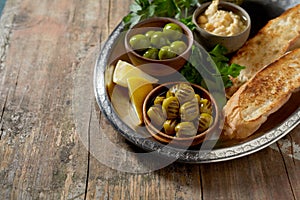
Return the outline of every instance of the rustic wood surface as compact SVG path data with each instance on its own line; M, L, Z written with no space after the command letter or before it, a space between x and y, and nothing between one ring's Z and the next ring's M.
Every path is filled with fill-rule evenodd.
M93 94L92 82L94 63L100 47L128 11L133 0L42 0L8 0L0 20L0 154L0 199L151 199L259 199L300 199L300 145L299 126L284 138L267 148L248 156L230 161L208 164L190 164L174 163L164 168L152 172L139 174L122 172L102 164L97 157L88 151L92 142L90 132L98 126L104 129L113 142L134 152L138 150L122 138L99 112ZM78 109L83 109L78 120L76 103L80 100L84 102ZM109 151L109 144L99 151Z

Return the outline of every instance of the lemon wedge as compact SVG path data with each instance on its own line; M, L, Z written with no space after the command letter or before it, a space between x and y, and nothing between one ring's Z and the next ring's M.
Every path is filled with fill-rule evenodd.
M125 61L119 60L116 65L113 76L113 82L119 85L124 87L128 87L127 83L127 79L131 77L139 77L144 79L151 83L157 83L158 81L159 80L149 75L138 68L129 63Z
M153 88L153 87L152 83L145 79L140 77L131 77L127 79L128 88L129 90L129 95L131 102L132 105L137 116L139 121L139 125L143 123L143 116L142 111L143 103L147 95Z

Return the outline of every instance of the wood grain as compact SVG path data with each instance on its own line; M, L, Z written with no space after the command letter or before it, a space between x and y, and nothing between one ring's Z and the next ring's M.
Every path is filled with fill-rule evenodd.
M190 164L174 163L162 169L144 174L127 173L112 169L103 164L88 150L91 146L91 131L98 127L104 127L110 140L121 147L134 152L142 151L129 143L117 133L97 108L92 87L88 87L93 77L93 65L100 47L128 11L133 0L101 0L97 1L63 0L40 1L36 0L8 0L3 12L0 22L0 157L0 199L158 199L296 199L300 198L299 161L288 155L280 144L243 158L225 162L208 164ZM78 129L73 106L78 99L74 99L78 75L81 75L83 85L81 89L86 95L86 102L83 106L87 112L80 121L84 130ZM300 144L299 126L283 139ZM110 151L110 145L105 145L101 151Z

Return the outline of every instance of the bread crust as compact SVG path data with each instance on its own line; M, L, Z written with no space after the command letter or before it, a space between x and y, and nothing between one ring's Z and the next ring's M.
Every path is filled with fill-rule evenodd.
M226 90L226 96L231 97L238 88L246 82L257 72L265 66L273 62L285 54L287 51L298 48L300 47L300 3L292 8L289 9L282 14L278 17L271 20L252 38L247 41L237 52L232 58L230 62L238 64L246 67L245 69L241 70L240 75L236 78L232 78L233 86L227 89Z
M246 138L255 132L267 119L269 115L275 112L287 102L293 92L299 90L300 86L300 47L286 54L279 59L265 67L255 74L249 81L239 88L237 92L231 97L223 108L224 122L223 135L227 138L243 139Z

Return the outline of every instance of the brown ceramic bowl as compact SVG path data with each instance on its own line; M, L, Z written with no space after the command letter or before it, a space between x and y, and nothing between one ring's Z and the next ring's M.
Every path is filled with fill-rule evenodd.
M213 109L213 116L214 120L212 125L205 131L197 134L196 136L183 138L184 137L179 137L167 135L163 131L159 130L156 126L152 124L150 119L147 114L148 109L152 106L155 98L160 95L164 95L172 86L182 82L171 82L165 83L160 85L155 88L149 93L145 99L143 106L143 117L145 125L150 134L157 140L163 143L169 144L177 146L186 148L194 146L202 143L208 134L211 133L218 128L219 114L218 107L215 100L209 92L200 86L195 84L191 84L196 94L199 94L203 98L207 99L211 102Z
M197 21L198 17L204 13L211 3L212 2L208 2L203 4L194 11L192 20L196 27L195 37L197 41L204 46L207 50L211 50L213 48L218 44L219 44L227 48L228 52L226 53L230 53L234 52L240 48L247 40L249 36L251 27L251 21L250 17L246 11L241 7L235 4L227 2L220 1L219 5L218 6L218 10L232 11L235 14L239 15L241 19L247 27L240 33L232 36L222 36L213 34L202 28L198 25Z
M126 33L125 38L125 47L128 55L132 64L141 69L145 72L151 75L156 76L164 76L172 74L182 68L188 59L190 55L193 42L193 34L187 26L180 22L176 20L171 18L159 17L150 18L140 22L133 27ZM181 54L175 57L170 59L160 60L151 59L143 57L134 50L129 43L130 38L134 35L139 34L144 34L150 30L162 30L166 24L171 22L179 25L182 29L184 33L182 39L187 45L187 49Z

